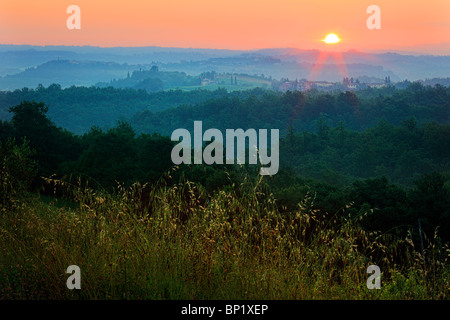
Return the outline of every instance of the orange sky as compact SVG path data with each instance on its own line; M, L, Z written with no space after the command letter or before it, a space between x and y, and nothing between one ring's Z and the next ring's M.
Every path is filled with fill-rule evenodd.
M101 0L0 0L0 44L62 45L123 46L149 46L246 49L277 47L292 47L304 49L322 49L326 46L321 40L330 32L337 33L343 41L332 49L349 50L392 49L405 46L450 42L450 0L348 0L344 1L328 0L305 1L301 0L131 0L125 1ZM367 15L366 8L374 3L381 8L381 30L368 30L366 26ZM66 10L71 3L81 7L81 30L67 30L66 23L68 16Z

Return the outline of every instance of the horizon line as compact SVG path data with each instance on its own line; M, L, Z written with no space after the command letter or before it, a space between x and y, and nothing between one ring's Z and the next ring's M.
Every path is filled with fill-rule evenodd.
M77 44L38 44L22 43L18 44L14 43L0 43L0 46L22 46L45 47L89 47L106 49L111 48L145 48L154 47L159 48L182 49L216 50L229 51L252 51L272 49L293 49L305 51L310 51L314 50L323 51L318 48L305 48L286 45L287 46L279 46L240 49L238 48L224 48L202 47L174 46L163 46L155 44L151 45L129 45L125 46L121 45L99 45L85 44L81 45ZM351 51L358 51L362 52L367 51L386 51L393 50L397 51L402 49L423 48L427 46L434 46L445 45L449 46L450 51L450 40L449 42L423 43L414 45L393 47L394 48L387 48L383 49L379 43L372 48L367 47L362 49L351 48L343 50L340 52Z

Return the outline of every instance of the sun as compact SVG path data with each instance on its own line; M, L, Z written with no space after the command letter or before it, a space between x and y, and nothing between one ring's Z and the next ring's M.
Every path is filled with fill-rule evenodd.
M336 34L330 33L332 34L328 34L324 40L321 40L328 44L335 44L341 41L341 39L339 39L339 38Z

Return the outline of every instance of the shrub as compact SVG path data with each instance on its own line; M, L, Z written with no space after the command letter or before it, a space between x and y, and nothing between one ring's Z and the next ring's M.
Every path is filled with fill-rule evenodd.
M0 212L3 211L14 208L19 200L26 194L36 174L36 163L32 158L34 151L29 148L28 141L24 140L21 145L17 145L14 139L8 139L3 144L0 140L0 199Z

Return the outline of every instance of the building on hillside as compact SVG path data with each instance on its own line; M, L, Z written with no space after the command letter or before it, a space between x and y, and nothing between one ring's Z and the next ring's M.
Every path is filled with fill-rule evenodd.
M201 85L203 86L212 85L218 84L217 80L212 80L207 78L203 78L205 79L202 79Z
M304 80L300 80L300 81L296 79L295 81L289 81L287 78L286 80L282 80L277 89L282 92L291 91L302 91L306 90L306 81Z

